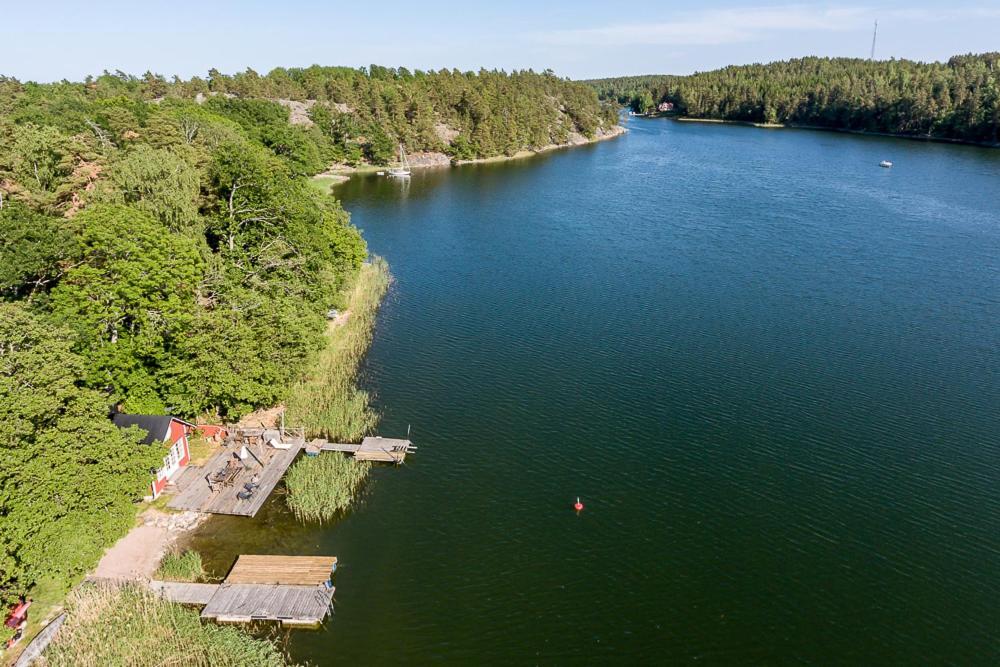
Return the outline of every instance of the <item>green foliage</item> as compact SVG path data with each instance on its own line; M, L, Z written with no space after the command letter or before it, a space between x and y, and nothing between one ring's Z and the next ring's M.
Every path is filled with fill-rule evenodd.
M323 453L314 457L306 457L293 464L286 473L287 497L288 506L300 521L314 521L321 522L331 520L350 506L359 487L367 477L372 463L359 461L337 453Z
M367 134L368 139L364 147L364 153L365 157L370 163L378 165L388 165L394 158L396 154L396 147L392 139L383 129L380 125L373 124L370 128Z
M196 169L185 160L170 150L153 148L143 144L110 164L106 179L102 184L99 200L129 205L136 209L149 213L172 231L188 231L198 223L199 176Z
M201 554L193 550L185 550L181 552L170 552L164 555L155 574L156 579L169 581L192 582L199 582L204 575L204 570Z
M66 135L57 128L28 123L23 125L8 125L3 129L0 144L0 186L39 209L52 212L65 210L75 191L81 188L87 178L80 166L88 159L94 157L81 140Z
M656 107L656 104L650 91L646 90L639 93L632 98L630 102L630 106L631 110L637 113L643 114L648 112Z
M312 141L308 133L300 128L285 124L275 127L268 127L261 131L260 138L262 144L268 148L277 156L287 162L292 173L299 175L311 175L323 170L327 166L322 158L320 149L316 143Z
M37 291L51 288L65 272L72 261L78 257L80 252L79 246L66 221L33 211L22 203L16 201L6 204L0 211L0 298L8 299L31 298Z
M255 638L243 629L202 622L196 610L169 602L138 586L128 585L120 588L101 586L87 586L72 593L67 604L67 618L56 638L43 655L42 662L49 667L102 667L106 665L143 665L180 664L204 667L282 667L287 664L279 649L270 641Z
M194 307L194 290L201 278L202 264L198 248L190 238L172 232L148 214L123 206L102 205L87 209L74 220L80 227L81 261L66 272L51 294L53 316L70 326L75 333L76 348L83 353L87 362L84 377L94 387L109 387L122 398L126 411L162 413L165 408L156 390L158 370L165 364L173 341L185 329Z
M131 527L135 512L134 501L143 495L149 482L149 471L162 463L162 450L138 444L137 438L114 427L109 420L106 400L97 392L82 385L85 361L71 349L69 332L27 311L21 304L0 304L0 454L4 461L0 475L0 595L4 600L24 590L43 577L71 578L93 566L106 544L113 542Z
M264 76L250 70L230 77L211 70L207 79L170 80L149 71L139 77L110 71L82 82L35 84L0 77L0 449L0 597L7 598L42 582L59 591L95 563L102 550L131 526L135 507L164 451L136 443L136 434L117 430L108 419L109 408L118 403L127 411L230 418L289 398L289 410L314 432L354 439L369 431L377 418L353 380L389 277L383 263L365 268L362 279L352 284L368 252L364 242L337 201L311 187L303 176L323 170L330 162L391 161L400 142L410 150L449 151L457 157L488 157L567 140L571 131L589 135L615 121L614 111L600 105L593 90L545 72L422 72L373 66L369 69L329 68L277 69ZM273 100L309 98L311 123L291 124L288 109ZM328 308L342 305L349 285L351 317L347 324L324 333ZM77 654L67 647L53 655L84 657L79 664L101 663L99 646Z
M805 58L760 65L735 66L684 77L673 76L608 79L589 82L606 99L632 98L649 93L654 99L674 102L679 113L692 117L768 123L788 123L829 128L992 143L1000 141L1000 52L952 57L947 63L921 63L904 60L875 61L840 58Z

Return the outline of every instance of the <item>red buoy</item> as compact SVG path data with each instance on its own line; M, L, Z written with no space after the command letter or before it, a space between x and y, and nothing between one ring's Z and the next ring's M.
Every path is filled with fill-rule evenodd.
M574 509L578 512L583 510L584 506L581 501L579 497L578 496L574 505Z

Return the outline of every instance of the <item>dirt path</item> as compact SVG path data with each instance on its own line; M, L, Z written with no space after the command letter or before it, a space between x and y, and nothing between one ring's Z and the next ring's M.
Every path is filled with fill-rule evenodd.
M149 509L141 515L142 524L134 528L105 553L92 576L96 578L123 579L152 579L162 557L171 548L178 538L198 525L204 516L194 512L168 513L153 509Z

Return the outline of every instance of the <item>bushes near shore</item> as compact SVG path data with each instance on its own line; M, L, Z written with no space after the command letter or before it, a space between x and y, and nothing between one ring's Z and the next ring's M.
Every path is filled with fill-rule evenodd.
M157 579L170 581L191 582L199 582L204 574L204 570L201 555L197 551L187 550L180 552L169 552L162 559L155 575Z
M589 81L602 98L629 105L637 112L653 111L659 102L672 102L677 113L694 118L783 124L994 144L1000 142L1000 52L953 56L946 63L899 60L871 60L809 57L777 62L736 66L684 76L654 76L622 77Z
M254 638L243 630L236 627L202 623L198 611L163 600L146 589L131 585L122 587L86 586L73 592L67 600L67 619L56 638L36 664L49 667L103 667L107 665L164 665L246 667L282 667L287 664L281 652L272 642Z

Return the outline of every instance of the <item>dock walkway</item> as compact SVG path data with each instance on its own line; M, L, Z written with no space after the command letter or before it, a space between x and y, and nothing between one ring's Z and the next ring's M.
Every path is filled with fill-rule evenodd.
M149 589L173 602L184 604L194 604L203 605L208 603L219 589L219 584L209 584L163 581L151 580L149 584Z

